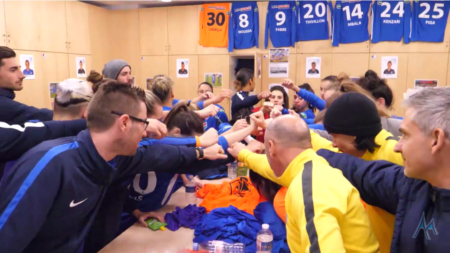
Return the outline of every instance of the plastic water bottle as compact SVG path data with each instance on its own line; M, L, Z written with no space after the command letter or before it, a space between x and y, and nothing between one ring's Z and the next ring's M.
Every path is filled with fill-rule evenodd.
M193 246L193 251L206 251L212 253L220 252L223 253L245 253L245 244L241 243L228 243L223 241L217 240L210 240L212 241L207 241L200 243L194 243Z
M269 224L263 224L262 226L262 230L259 231L257 235L257 243L256 241L257 249L257 253L271 253L272 251L273 235L271 231L269 229Z
M196 195L196 185L194 179L195 178L191 175L187 175L188 182L186 183L185 187L186 195L186 199L187 205L196 205L197 200Z
M237 162L233 162L228 164L227 163L228 169L228 177L231 181L232 180L236 178L236 174Z

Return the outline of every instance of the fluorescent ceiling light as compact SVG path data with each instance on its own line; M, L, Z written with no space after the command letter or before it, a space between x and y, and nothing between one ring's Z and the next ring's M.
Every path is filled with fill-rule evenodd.
M173 0L160 0L163 2L171 2Z

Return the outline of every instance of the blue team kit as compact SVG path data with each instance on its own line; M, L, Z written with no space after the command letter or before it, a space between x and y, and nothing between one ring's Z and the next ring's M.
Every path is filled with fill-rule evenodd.
M426 42L443 42L450 5L450 1L392 0L377 0L373 1L363 0L336 0L334 7L331 0L313 0L305 1L269 1L267 9L264 33L264 48L268 47L270 39L274 47L294 47L296 42L303 41L326 40L331 38L332 46L336 47L341 44L365 42L369 40L373 43L388 41L402 41L406 44L417 41ZM259 10L256 2L233 2L231 8L228 51L231 52L235 49L245 49L259 46L258 40L259 34Z

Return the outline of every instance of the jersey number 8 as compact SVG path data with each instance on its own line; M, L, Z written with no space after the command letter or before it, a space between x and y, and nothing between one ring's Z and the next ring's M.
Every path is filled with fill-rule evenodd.
M218 26L222 26L224 24L225 20L225 14L221 12L217 14L217 16L216 17L215 13L209 12L211 13L207 13L209 22L207 24L208 26L212 26L216 24L216 22Z
M394 8L392 12L393 14L397 14L400 16L398 17L403 17L404 11L404 4L403 2L399 2ZM388 2L384 2L383 1L382 6L386 6L386 8L382 13L380 16L383 18L389 18L392 16L388 13L391 7L390 3Z
M318 18L323 17L326 13L326 8L324 3L318 3L315 7L315 13ZM315 17L312 15L311 14L313 10L313 6L310 4L305 4L303 7L307 9L309 9L308 10L304 16L304 19L310 19Z
M241 28L245 28L248 27L249 23L248 19L248 15L246 14L243 14L239 15L239 25Z
M432 15L431 17L434 19L439 19L443 17L444 15L444 11L442 10L444 6L444 3L435 3L433 11L434 12L439 13L436 15ZM420 3L420 7L425 7L425 10L417 17L426 19L430 18L430 16L428 13L429 12L431 8L429 3Z
M353 17L357 16L359 18L357 19L362 19L364 14L361 9L361 5L359 4L355 4L350 16L350 7L349 5L345 6L342 10L346 12L346 16L348 22L349 21L351 20L351 17Z

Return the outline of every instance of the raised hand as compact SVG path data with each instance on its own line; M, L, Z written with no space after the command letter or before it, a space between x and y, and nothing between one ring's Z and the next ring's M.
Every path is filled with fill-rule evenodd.
M228 156L224 154L224 150L223 149L220 145L216 144L213 145L203 150L204 154L204 159L212 160L225 159L228 157Z
M238 142L234 144L229 148L228 148L227 152L234 157L237 158L240 151L244 149L247 149L247 147L243 144L239 142Z
M204 110L196 111L196 112L200 117L205 119L211 116L212 117L213 117L219 112L220 108L214 105L210 105L203 109Z
M296 86L295 85L292 80L288 79L286 79L282 82L282 86L283 86L289 89L293 90L297 93L299 90L300 89Z
M271 95L270 91L264 91L260 93L257 95L257 96L259 100L265 99L270 97Z
M148 125L146 129L147 135L148 137L156 139L160 139L164 138L167 134L167 126L158 120L154 119L147 119L148 123Z

